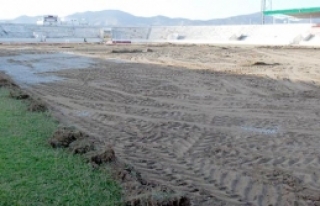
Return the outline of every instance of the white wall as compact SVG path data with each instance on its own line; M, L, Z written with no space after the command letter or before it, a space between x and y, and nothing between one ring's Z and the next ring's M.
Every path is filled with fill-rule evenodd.
M112 38L115 40L147 40L151 29L151 27L113 27L112 30Z
M46 41L50 41L50 39L55 39L54 41L66 42L64 39L69 39L70 42L73 39L78 39L77 42L82 38L81 42L83 42L85 38L89 39L95 42L101 37L101 28L99 27L77 26L76 27L70 26L49 26L33 25L11 24L0 24L0 42L15 42L19 41L28 42L40 42L41 40L46 39ZM61 40L58 39L61 38Z
M151 42L159 43L163 42L176 43L186 43L209 44L235 44L258 45L292 45L294 44L299 45L302 40L301 36L302 36L311 31L311 24L280 24L276 25L248 25L226 26L169 26L147 27L123 27L113 28L113 40L128 40L134 43ZM246 37L240 40L236 38L241 36L245 36ZM315 40L311 38L310 42L315 42Z
M277 24L275 25L248 25L226 26L176 26L142 27L113 27L111 32L113 40L127 40L133 42L161 42L184 43L213 44L237 44L260 45L320 45L320 29L312 29L312 24ZM80 26L50 26L7 24L0 24L0 42L20 41L39 42L44 39L48 42L83 42L85 37L89 43L91 41L97 42L102 40L101 36L103 28L98 27ZM315 37L305 42L302 37L309 33L315 33ZM247 36L240 40L234 37Z

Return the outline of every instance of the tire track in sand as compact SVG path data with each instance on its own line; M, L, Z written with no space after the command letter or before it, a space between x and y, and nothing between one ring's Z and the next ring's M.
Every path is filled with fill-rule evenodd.
M49 100L51 105L66 115L72 123L113 144L119 157L133 164L135 168L148 178L188 193L193 199L196 205L218 205L222 203L228 205L309 205L311 197L306 194L317 194L320 190L319 174L320 162L318 148L320 144L317 133L319 120L315 112L320 111L319 98L311 92L300 99L297 92L314 88L298 82L290 83L252 75L241 75L182 69L158 65L136 64L108 64L99 62L92 69L60 71L56 74L72 79L72 81L36 86L33 91ZM237 51L227 53L232 58L237 58ZM284 72L290 71L290 64ZM247 51L254 56L255 51ZM294 70L296 76L300 70ZM212 58L216 54L211 51ZM207 54L206 60L211 61Z

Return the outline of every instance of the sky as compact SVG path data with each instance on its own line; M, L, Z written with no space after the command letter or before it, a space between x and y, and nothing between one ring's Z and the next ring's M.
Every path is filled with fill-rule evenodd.
M204 20L216 18L222 18L242 14L247 14L260 11L260 4L261 0L0 0L0 19L12 19L22 15L35 16L49 14L63 16L78 12L91 11L96 11L112 9L121 10L139 16L151 16L162 15L170 17L182 17L186 18ZM320 0L273 0L273 9L278 9L306 7L320 7Z

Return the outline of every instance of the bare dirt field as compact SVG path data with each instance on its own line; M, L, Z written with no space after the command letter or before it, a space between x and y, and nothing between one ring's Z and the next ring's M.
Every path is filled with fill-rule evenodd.
M68 52L77 55L70 60L61 58L55 61L61 67L67 62L71 62L67 68L42 72L42 75L54 75L62 80L42 82L35 84L25 83L26 88L48 103L60 119L112 144L118 157L134 166L145 178L183 192L193 199L194 205L286 205L290 206L303 205L320 205L320 50L309 48L244 47L151 45L140 46L72 45L65 46L1 45L0 56L7 58L0 68L23 65L31 70L45 65L41 59L41 54ZM39 59L21 58L17 61L18 55L39 55ZM76 64L78 60L85 63L79 69ZM59 58L52 55L49 59ZM83 58L91 59L84 62Z

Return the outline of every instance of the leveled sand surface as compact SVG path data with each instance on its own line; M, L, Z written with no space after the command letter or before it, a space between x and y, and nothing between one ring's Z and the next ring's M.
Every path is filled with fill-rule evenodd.
M196 205L316 205L320 203L320 50L308 48L194 46L155 45L149 46L63 45L1 45L0 50L0 69L12 76L19 84L45 101L52 107L53 113L66 123L77 126L88 133L96 136L113 145L117 156L132 165L146 178L160 184L167 185L190 196Z

